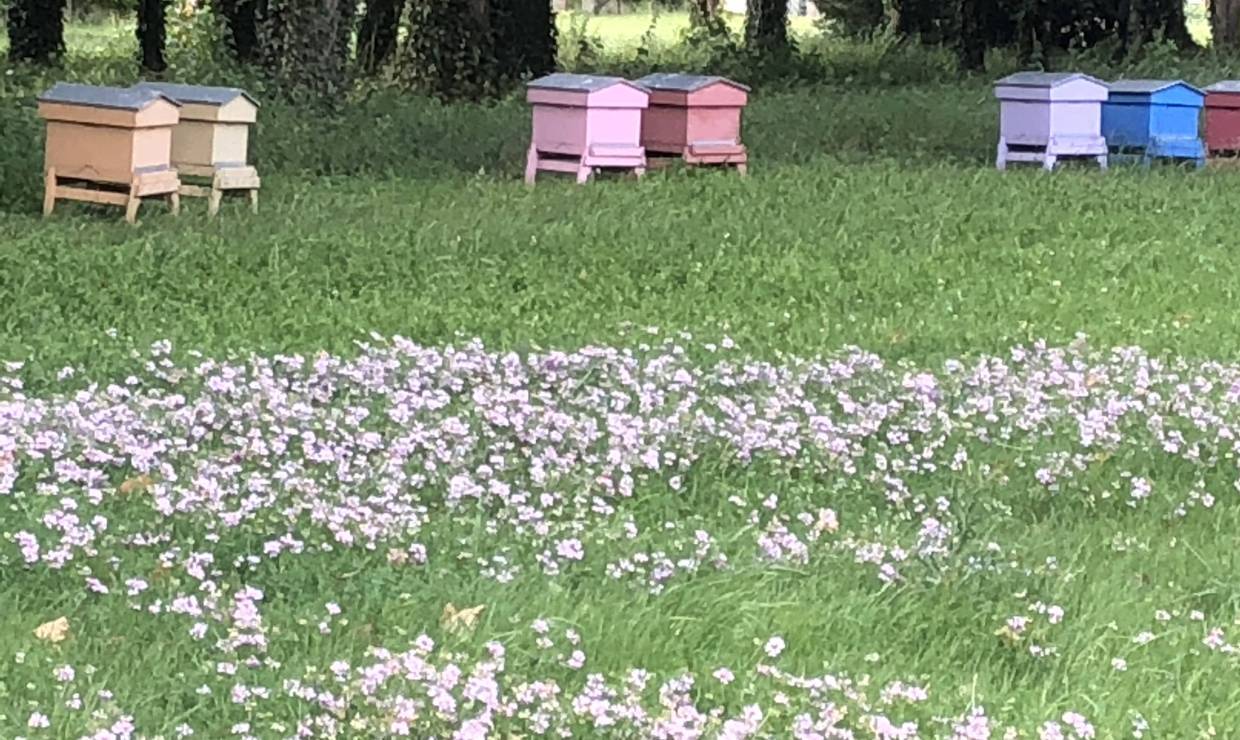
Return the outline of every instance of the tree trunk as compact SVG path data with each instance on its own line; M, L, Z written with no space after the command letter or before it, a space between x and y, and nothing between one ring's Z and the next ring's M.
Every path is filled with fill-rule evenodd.
M273 75L292 88L328 100L337 100L349 86L349 55L355 8L354 0L272 0L260 19L260 39L264 64Z
M7 12L7 29L9 40L9 60L49 65L56 61L64 52L64 0L10 0Z
M259 0L217 0L215 5L218 16L222 19L228 32L231 49L236 58L246 64L258 62L260 54L259 19L260 13Z
M166 69L165 51L166 33L166 11L165 0L138 0L136 34L139 44L139 59L141 70L158 73Z
M556 64L557 39L554 13L546 0L490 0L488 23L495 53L495 71L499 77L511 81L523 78L540 76L554 71Z
M1160 32L1165 39L1172 42L1179 49L1195 48L1197 44L1192 38L1187 26L1183 0L1134 0L1133 4L1137 9L1136 15L1141 31L1140 38L1141 42L1147 42L1153 39Z
M389 60L396 47L400 19L404 10L405 0L371 0L367 3L366 12L361 22L358 38L357 58L361 69L368 73L375 73Z
M1213 44L1216 48L1233 49L1240 45L1240 0L1210 0L1209 5L1210 24Z
M958 25L960 37L958 41L959 59L961 69L967 71L984 71L987 39L980 12L980 0L958 0Z
M461 12L457 0L411 0L408 15L410 30L402 67L412 85L442 99L480 98L492 91L495 55L492 36L480 25L475 12Z
M751 50L766 53L784 53L790 50L787 29L787 0L748 0L746 19L746 44Z

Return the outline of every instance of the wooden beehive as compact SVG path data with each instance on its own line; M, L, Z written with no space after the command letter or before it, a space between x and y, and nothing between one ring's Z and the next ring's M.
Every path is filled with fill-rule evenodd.
M529 82L526 98L533 108L532 138L527 162L526 181L532 184L539 170L576 173L578 182L586 182L597 168L627 169L642 175L646 166L645 151L641 144L642 114L649 104L649 91L622 78L558 73Z
M1235 156L1240 154L1240 81L1221 81L1205 89L1205 145L1210 156L1226 155Z
M167 196L175 213L178 206L179 179L171 164L172 130L179 120L178 103L155 91L59 83L38 98L38 113L46 122L45 165L45 214L51 213L58 198L127 206L126 220L135 221L140 197L155 195ZM126 193L117 192L118 187L128 188Z
M172 145L172 162L182 176L210 178L212 182L210 189L184 183L180 191L184 195L209 197L209 213L215 215L223 192L234 190L248 191L253 208L257 210L257 191L261 184L256 169L249 164L248 145L251 126L256 122L259 103L244 91L237 88L142 82L132 89L156 91L177 102L181 107L180 121L173 130Z
M1188 159L1203 167L1205 163L1205 147L1200 135L1200 119L1206 93L1181 80L1125 80L1111 83L1108 100L1103 107L1103 133L1112 151L1135 154L1147 165L1152 158Z
M643 117L642 142L648 157L678 157L690 164L717 164L734 165L743 175L747 165L747 151L741 141L742 112L748 101L749 88L723 77L659 73L640 78L637 83L650 91L650 104Z
M1047 169L1053 169L1058 159L1066 157L1088 157L1096 160L1102 167L1106 167L1108 150L1101 129L1101 112L1108 95L1107 84L1087 75L1075 73L1020 72L998 80L994 87L994 93L1000 104L1000 134L996 163L998 169L1004 169L1008 162L1040 162Z

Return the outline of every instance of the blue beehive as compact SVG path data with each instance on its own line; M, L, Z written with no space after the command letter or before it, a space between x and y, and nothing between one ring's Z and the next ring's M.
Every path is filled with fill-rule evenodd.
M1205 146L1199 134L1199 123L1205 95L1202 90L1179 80L1123 80L1109 84L1109 97L1102 110L1102 132L1113 152L1139 155L1147 166L1154 157L1194 160L1199 167L1205 165Z

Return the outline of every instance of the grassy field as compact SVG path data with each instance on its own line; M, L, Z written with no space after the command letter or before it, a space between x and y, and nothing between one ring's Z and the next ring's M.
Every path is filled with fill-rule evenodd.
M213 222L195 200L175 219L152 203L132 228L113 211L70 205L40 220L40 128L28 95L48 80L21 69L5 79L0 156L0 406L0 737L583 737L1228 738L1240 724L1237 562L1240 402L1236 174L1225 171L992 171L995 113L986 80L895 86L840 84L756 91L746 121L752 176L682 171L575 186L550 180L528 190L519 181L528 123L523 102L447 107L379 91L330 116L273 102L264 107L253 150L265 180L259 217L231 201ZM120 81L125 61L82 55L71 74ZM867 51L827 57L840 79L869 71ZM1183 67L1199 83L1226 70Z

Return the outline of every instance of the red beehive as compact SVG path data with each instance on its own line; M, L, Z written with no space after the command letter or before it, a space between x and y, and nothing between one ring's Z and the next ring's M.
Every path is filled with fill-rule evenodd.
M657 156L682 158L687 164L714 164L733 165L744 175L747 163L747 151L741 140L742 112L747 103L749 88L721 77L662 73L645 76L636 82L651 91L650 104L643 119L642 142L648 153Z
M1209 156L1215 156L1225 153L1240 154L1240 81L1221 81L1205 89L1205 143Z

